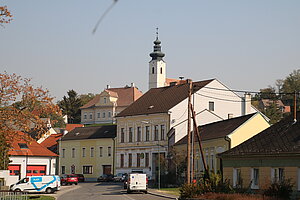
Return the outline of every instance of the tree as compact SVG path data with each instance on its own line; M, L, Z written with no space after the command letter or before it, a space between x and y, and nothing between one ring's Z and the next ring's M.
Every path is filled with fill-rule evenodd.
M91 93L87 93L89 94L83 94L79 95L80 100L81 98L82 105L84 105L90 101L95 97L95 95Z
M58 106L62 109L62 113L68 117L68 122L71 123L80 123L81 119L81 114L80 107L82 106L82 102L77 93L73 90L69 90L68 93L67 91L68 97L64 96L62 100L58 102Z
M53 98L49 96L49 91L39 87L35 88L30 82L31 80L26 78L24 79L16 75L17 74L0 73L0 153L0 169L7 169L9 161L8 152L14 139L17 139L21 137L19 133L20 131L25 132L35 131L37 134L41 134L45 132L45 122L39 117L42 115L47 115L50 113L55 113L60 114L59 107L52 103Z
M6 24L11 22L12 20L12 16L11 12L7 9L7 6L0 6L0 25L3 26L3 24Z
M277 105L276 106L276 101L273 101L263 112L264 114L270 118L270 122L271 124L275 124L277 122L282 118L282 114Z

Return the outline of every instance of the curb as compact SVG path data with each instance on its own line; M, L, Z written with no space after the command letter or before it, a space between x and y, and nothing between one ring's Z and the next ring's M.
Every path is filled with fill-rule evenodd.
M163 194L159 193L155 193L151 191L148 190L148 194L160 197L171 199L178 200L178 198L177 197L173 197Z

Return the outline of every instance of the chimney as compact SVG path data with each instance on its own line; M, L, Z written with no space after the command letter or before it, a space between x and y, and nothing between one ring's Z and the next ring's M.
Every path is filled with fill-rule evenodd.
M135 84L133 83L131 83L131 87L135 87Z
M251 94L249 93L245 93L244 96L242 104L242 115L245 115L250 114L251 110Z
M107 85L106 89L109 89L110 87L110 85Z
M174 86L178 83L176 81L174 82L170 82L170 86Z

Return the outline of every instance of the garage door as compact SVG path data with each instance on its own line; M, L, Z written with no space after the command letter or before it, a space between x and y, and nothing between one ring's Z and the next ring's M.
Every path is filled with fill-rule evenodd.
M19 175L20 174L20 170L21 166L19 165L9 165L8 168L10 171L10 175Z
M46 175L46 166L44 165L28 165L27 168L27 176L35 176Z

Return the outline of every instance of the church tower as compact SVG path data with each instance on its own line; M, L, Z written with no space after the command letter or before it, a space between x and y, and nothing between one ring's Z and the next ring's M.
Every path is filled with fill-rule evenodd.
M149 62L149 89L153 88L164 87L166 83L166 64L162 58L166 55L162 52L161 51L161 45L160 47L161 42L158 38L158 27L157 29L156 35L156 39L154 42L154 49L152 53L150 53L150 57L153 59Z

